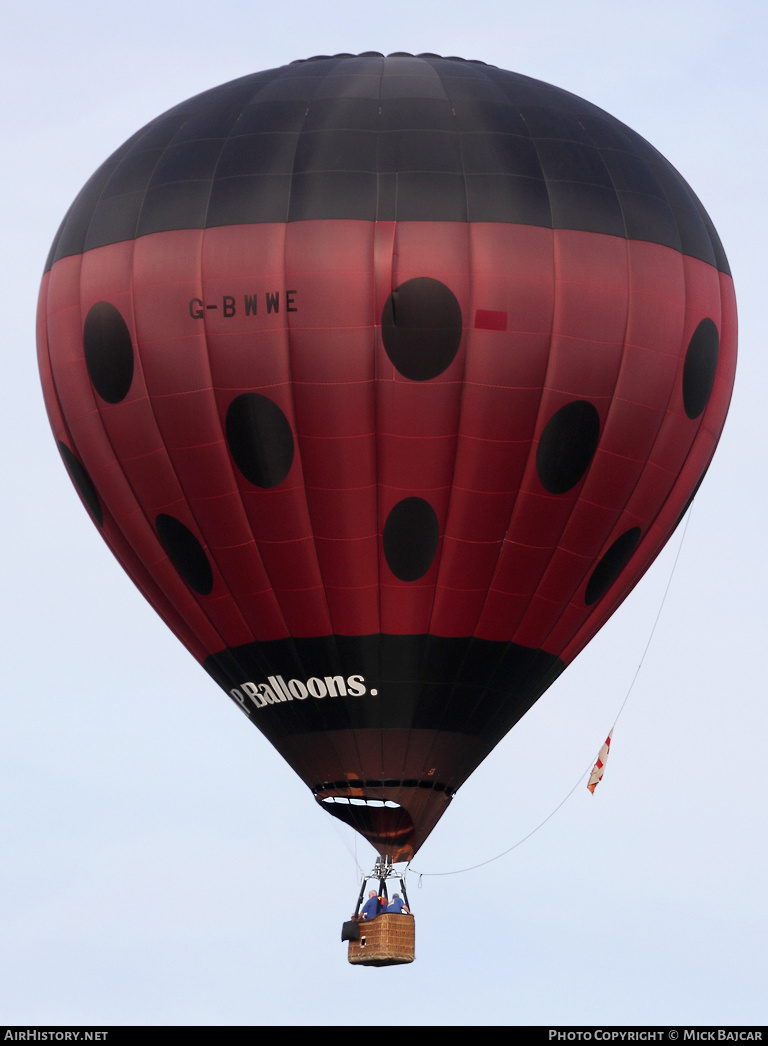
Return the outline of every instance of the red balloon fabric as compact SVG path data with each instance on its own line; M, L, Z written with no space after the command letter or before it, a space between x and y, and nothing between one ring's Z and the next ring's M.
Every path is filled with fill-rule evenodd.
M418 55L321 57L243 78L182 103L138 132L99 169L74 202L55 239L39 295L38 348L46 404L64 464L107 545L166 623L302 777L320 803L397 861L411 858L465 779L595 634L645 572L680 520L712 458L728 409L737 357L735 296L726 258L710 220L684 180L646 141L598 108L554 87L477 62Z

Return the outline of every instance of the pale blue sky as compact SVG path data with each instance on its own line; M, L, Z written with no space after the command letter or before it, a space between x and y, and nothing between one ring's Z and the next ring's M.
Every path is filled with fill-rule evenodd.
M138 3L121 9L75 0L71 4L32 3L3 17L4 170L2 276L6 373L2 386L5 675L0 721L0 1020L8 1023L430 1025L756 1023L766 1020L766 738L768 731L763 667L766 617L766 357L760 333L766 253L766 22L764 4L649 0L646 4L395 0L377 12L359 3ZM316 807L309 792L155 617L99 540L62 467L44 413L35 364L34 315L43 262L64 211L94 169L135 130L172 105L219 82L314 54L364 50L429 52L475 58L542 79L586 97L646 136L689 180L715 222L733 268L740 314L740 361L733 404L721 445L698 498L656 635L616 732L606 777L592 798L583 783L550 822L512 854L471 874L408 879L417 922L417 961L410 967L365 971L348 967L338 933L358 894L354 837ZM640 663L679 546L681 532L603 632L466 784L413 865L425 874L462 868L504 851L544 819L591 766ZM360 842L356 857L368 869L374 852Z

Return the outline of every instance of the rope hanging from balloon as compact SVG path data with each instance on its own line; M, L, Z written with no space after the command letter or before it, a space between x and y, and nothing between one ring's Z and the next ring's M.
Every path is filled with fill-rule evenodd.
M418 887L421 888L421 878L456 875L473 871L499 860L521 846L531 838L552 819L578 789L586 775L590 773L594 764L594 756L587 768L579 776L575 784L553 809L530 831L505 850L486 860L465 868L442 872L421 872L411 868L409 864L406 870L419 877ZM661 599L657 613L637 668L608 734L610 739L617 723L625 708L637 680L657 628L671 585L685 540L692 513L692 504L686 515L685 524L664 592Z

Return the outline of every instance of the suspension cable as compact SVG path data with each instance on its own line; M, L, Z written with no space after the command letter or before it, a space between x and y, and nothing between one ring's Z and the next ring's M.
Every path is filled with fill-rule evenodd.
M590 773L595 759L591 759L588 767L579 777L571 789L551 811L530 831L507 849L493 857L469 867L443 872L420 872L415 869L409 869L420 878L463 874L488 865L504 857L527 841L541 829L562 807L578 788L586 774ZM691 518L692 508L689 508L680 541L667 584L653 625L639 663L623 701L616 715L609 735L613 731L626 705L644 662L659 621L672 582Z

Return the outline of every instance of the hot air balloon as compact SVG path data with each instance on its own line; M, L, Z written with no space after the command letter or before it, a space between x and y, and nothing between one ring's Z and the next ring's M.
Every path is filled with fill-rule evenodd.
M711 461L728 409L737 355L735 298L726 258L710 219L685 181L647 141L595 106L553 86L479 62L429 55L319 56L235 80L180 104L135 133L89 180L62 221L45 268L38 310L39 360L48 413L64 464L99 532L138 588L220 687L293 767L323 807L358 830L386 860L408 861L424 842L462 783L586 645L646 571L678 523Z

